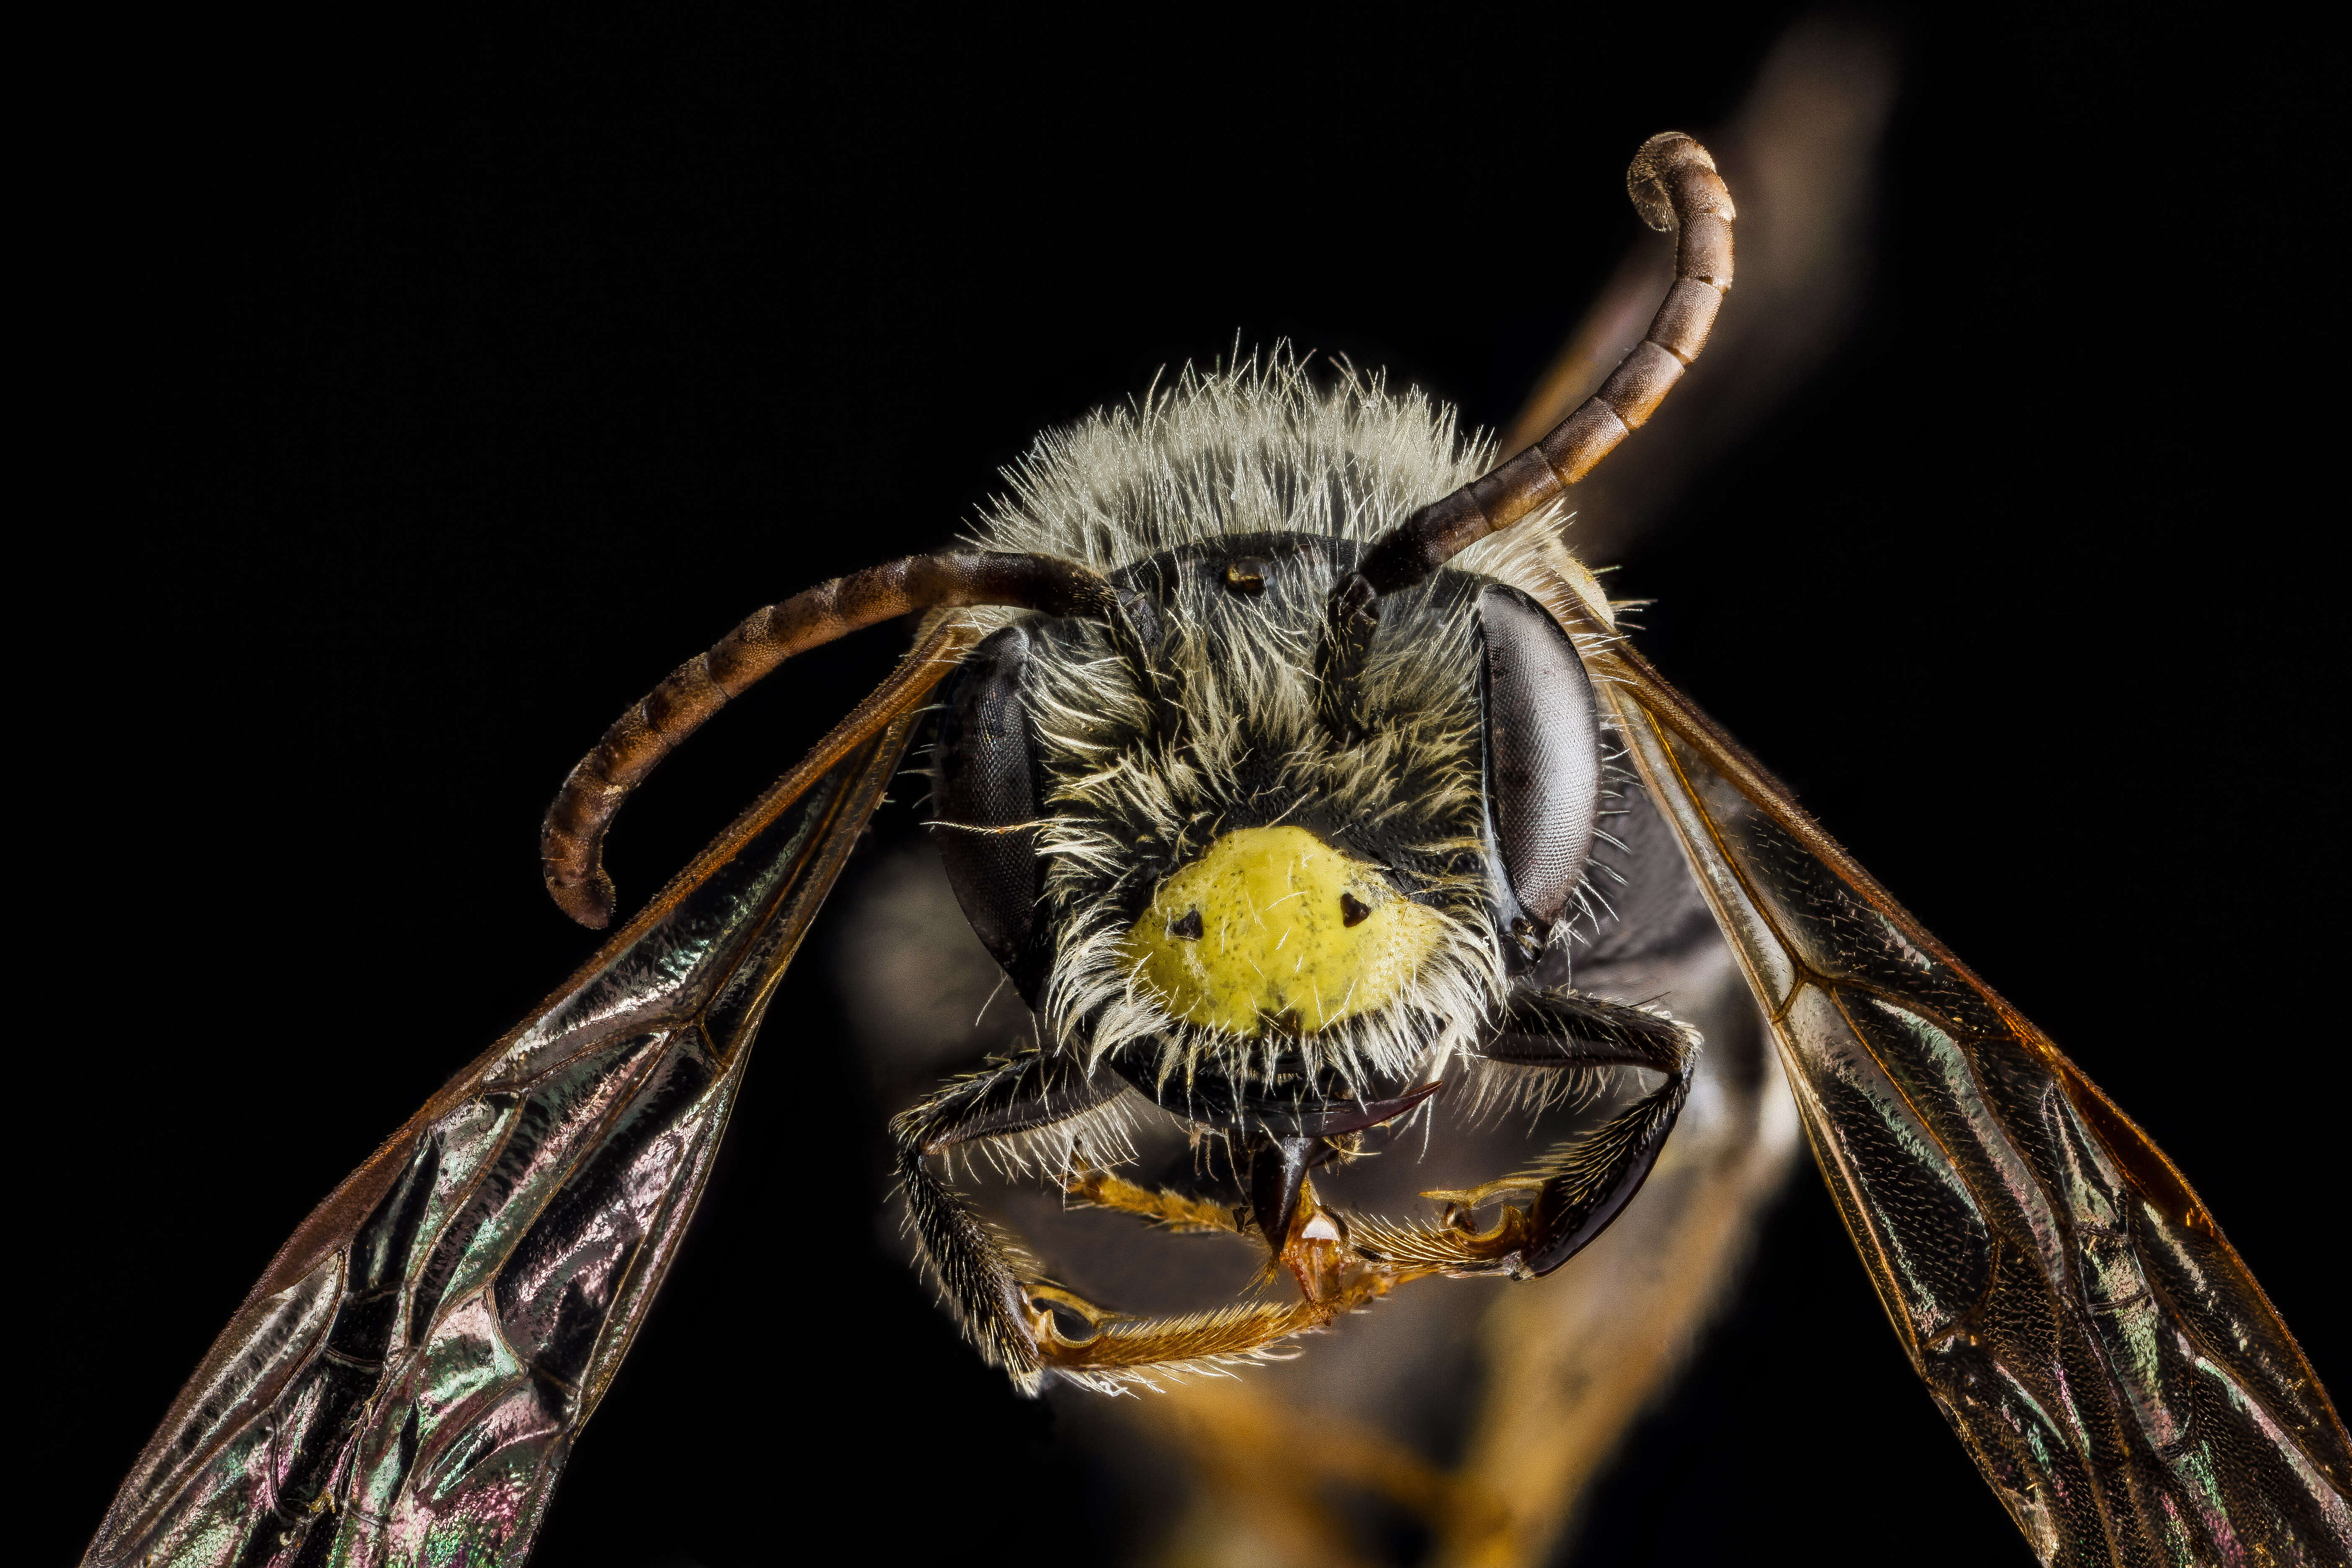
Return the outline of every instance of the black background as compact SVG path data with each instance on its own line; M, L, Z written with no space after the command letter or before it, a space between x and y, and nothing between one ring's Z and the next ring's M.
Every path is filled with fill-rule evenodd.
M153 1421L286 1233L412 1109L593 948L544 905L532 851L545 798L619 707L761 602L953 532L1037 428L1140 389L1159 368L1285 337L1432 388L1481 425L1501 424L1638 228L1621 195L1623 160L1654 130L1719 123L1787 16L1384 16L1277 25L1265 14L944 26L871 6L851 18L353 20L110 38L37 152L56 200L56 282L28 301L62 349L26 427L56 485L33 522L74 564L19 576L20 621L64 613L29 657L18 732L47 804L30 814L41 942L26 955L19 1295L36 1300L38 1561L77 1551ZM1645 542L1613 585L1659 601L1643 644L1954 948L2045 1027L2187 1169L2328 1381L2347 1365L2335 1267L2341 1036L2336 582L2333 400L2320 393L2341 258L2323 247L2318 53L2284 17L2179 25L2126 10L1897 16L1906 48L1876 289L1855 342ZM846 1055L769 1047L675 1274L555 1497L542 1563L776 1562L845 1527L873 1560L1102 1560L1119 1537L1042 1407L1011 1398L874 1242L881 1115ZM1643 1427L1587 1534L1581 1563L1708 1563L1770 1542L1820 1562L2029 1560L1901 1357L1814 1177L1800 1174L1745 1292L1681 1396ZM630 811L611 856L625 904L646 894L888 666L898 638L877 632L809 657L700 737ZM822 1039L833 993L809 962L779 1005Z

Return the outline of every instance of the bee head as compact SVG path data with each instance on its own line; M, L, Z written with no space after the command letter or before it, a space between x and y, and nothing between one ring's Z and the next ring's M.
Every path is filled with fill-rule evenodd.
M1175 472L1197 483L1136 487L1163 508L1192 500L1207 516L1133 530L1149 552L1100 563L1125 606L1122 624L1029 616L1002 626L979 647L947 694L935 753L935 829L953 887L975 930L1037 1014L1048 1040L1156 1080L1336 1074L1351 1086L1404 1076L1474 1039L1517 976L1564 957L1567 911L1582 879L1601 786L1593 695L1565 633L1526 592L1475 571L1446 570L1386 595L1342 675L1327 655L1331 592L1414 497L1395 477L1429 446L1427 419L1402 442L1395 405L1381 397L1349 451L1300 450L1299 432L1214 430ZM1175 407L1136 434L1165 435Z

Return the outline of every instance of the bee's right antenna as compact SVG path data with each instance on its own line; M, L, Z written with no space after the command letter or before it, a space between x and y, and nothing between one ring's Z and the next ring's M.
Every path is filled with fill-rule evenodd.
M1486 535L1512 525L1575 485L1630 432L1646 421L1702 349L1733 273L1733 203L1708 152L1688 134L1669 132L1652 137L1637 153L1626 174L1629 195L1643 220L1655 229L1678 231L1676 278L1644 338L1592 395L1540 440L1472 483L1421 508L1370 545L1358 568L1335 587L1329 601L1321 670L1328 698L1350 687L1379 621L1378 597L1424 580L1457 552Z
M622 804L667 753L729 701L791 657L849 633L916 610L977 605L1004 605L1108 621L1117 633L1127 622L1110 584L1083 565L1044 555L1004 552L956 552L907 557L828 582L753 614L710 650L682 666L613 724L600 743L575 766L550 807L542 830L541 850L545 884L559 907L583 925L602 929L610 920L616 896L601 858L601 846Z

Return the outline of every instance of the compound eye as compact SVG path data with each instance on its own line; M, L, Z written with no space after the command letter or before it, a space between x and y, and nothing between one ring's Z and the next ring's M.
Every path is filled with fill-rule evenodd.
M1018 830L1038 819L1029 723L1019 692L1029 644L1023 627L1003 628L982 642L956 677L942 715L934 757L934 836L958 901L980 939L1027 994L1026 961L1030 955L1043 880L1034 832Z
M1595 695L1573 647L1555 620L1526 595L1506 586L1483 589L1478 601L1484 648L1483 708L1487 805L1509 888L1526 915L1546 929L1559 918L1583 874L1596 826L1600 786L1599 731Z

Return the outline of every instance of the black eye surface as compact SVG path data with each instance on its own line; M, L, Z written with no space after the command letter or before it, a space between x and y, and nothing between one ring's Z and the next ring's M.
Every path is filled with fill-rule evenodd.
M1017 830L1037 819L1036 793L1027 717L1020 697L1021 676L1028 655L1028 636L1016 626L1001 630L982 643L955 679L942 715L934 759L934 836L960 906L983 943L1027 994L1027 963L1035 923L1042 870L1034 831Z
M1478 602L1484 645L1484 714L1488 806L1509 888L1527 914L1548 927L1559 919L1582 875L1591 846L1599 805L1600 774L1598 721L1594 692L1569 638L1550 616L1517 590L1497 586L1484 589Z

